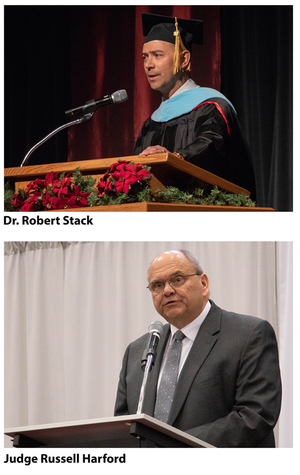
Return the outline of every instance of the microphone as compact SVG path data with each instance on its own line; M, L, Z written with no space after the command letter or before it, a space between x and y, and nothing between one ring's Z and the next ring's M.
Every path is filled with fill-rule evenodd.
M94 100L89 101L83 106L78 107L70 110L65 111L66 116L73 116L77 114L95 112L99 108L113 103L115 104L125 102L128 98L127 92L123 89L124 90L119 90L110 95L107 95L101 98Z
M149 337L147 347L144 352L143 355L141 362L141 366L143 371L144 371L148 358L149 357L151 357L151 361L150 372L155 362L157 348L161 333L163 329L163 324L159 321L155 321L149 326L148 330L149 332Z
M146 349L143 354L141 362L141 366L144 373L143 379L141 387L137 410L137 414L141 414L143 406L145 394L145 390L148 378L149 373L151 369L154 364L156 355L156 351L163 327L163 324L159 321L155 321L150 325L148 329L149 333L149 337Z
M27 163L30 156L34 151L53 136L60 131L73 125L79 124L91 119L95 111L99 108L106 105L113 103L118 103L125 102L128 98L126 90L118 90L111 95L107 95L102 98L95 100L88 101L85 105L77 108L65 111L66 116L73 116L81 113L81 117L73 120L59 127L45 137L35 145L31 148L24 158L20 166L23 167Z

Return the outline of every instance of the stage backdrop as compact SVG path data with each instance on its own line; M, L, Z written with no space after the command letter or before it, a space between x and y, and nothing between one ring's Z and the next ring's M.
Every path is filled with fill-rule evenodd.
M283 405L276 431L277 447L292 447L293 388L292 383L292 244L266 242L48 242L6 242L5 250L5 427L12 427L106 417L112 416L122 358L128 344L146 332L150 323L155 320L163 320L153 308L151 295L147 287L147 270L151 260L162 251L178 248L187 249L197 255L210 280L211 298L219 306L236 312L254 315L267 320L273 325L278 339L283 386Z
M205 40L202 46L194 45L192 55L192 71L194 80L201 85L220 89L221 49L219 7L166 6L162 7L144 6L132 7L81 8L73 11L72 28L71 34L74 39L72 66L72 98L74 106L83 104L91 98L100 97L120 89L126 89L129 99L126 103L108 107L99 111L92 121L81 126L69 130L69 160L80 160L88 158L111 157L133 154L134 144L143 123L160 104L161 94L151 90L144 72L141 53L144 39L142 31L142 12L148 12L182 18L202 19L204 23ZM85 60L88 53L88 61Z

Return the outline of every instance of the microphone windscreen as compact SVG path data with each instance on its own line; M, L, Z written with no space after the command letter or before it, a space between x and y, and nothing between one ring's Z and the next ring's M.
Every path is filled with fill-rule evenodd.
M128 96L126 90L119 90L115 92L111 95L112 101L114 103L120 103L125 102L128 98Z
M157 332L160 334L162 332L163 328L163 324L159 321L155 321L153 322L152 322L148 329L148 330L150 333Z

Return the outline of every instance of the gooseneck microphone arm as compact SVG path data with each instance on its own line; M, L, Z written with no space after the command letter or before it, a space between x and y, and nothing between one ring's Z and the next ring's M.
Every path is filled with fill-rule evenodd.
M93 115L93 113L89 113L75 120L65 124L59 127L53 131L45 137L39 142L30 149L24 158L20 166L21 167L23 167L27 162L31 154L39 147L49 139L57 133L64 129L69 127L73 125L79 124L86 121L91 119Z
M119 90L110 95L105 96L102 98L88 101L85 105L71 110L65 111L66 116L70 116L71 117L78 114L81 114L81 117L77 119L67 123L59 127L49 134L43 139L31 148L24 158L20 166L23 167L27 162L31 154L39 147L58 132L73 125L79 124L91 119L94 113L98 108L114 103L118 103L125 102L128 98L126 90Z

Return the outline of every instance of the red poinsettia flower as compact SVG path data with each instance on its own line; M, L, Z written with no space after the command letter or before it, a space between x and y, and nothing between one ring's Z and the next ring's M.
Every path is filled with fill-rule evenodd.
M69 193L67 197L68 199L67 203L70 208L79 207L83 207L88 205L87 198L90 194L90 192L82 192L79 187L78 185L74 185L72 194Z
M124 160L119 160L119 161L113 164L110 169L110 173L114 173L117 169L121 169L123 167L124 169L124 166L128 163L129 163L128 161Z
M52 209L52 205L53 201L52 200L54 197L50 195L51 194L47 191L45 195L43 196L42 200L43 206L47 209ZM56 200L57 200L56 196L55 199Z
M105 173L101 178L97 186L98 196L102 197L108 190L112 190L112 185L113 185L111 177L109 173Z
M46 185L51 185L53 183L54 179L56 179L58 175L58 173L53 174L55 173L52 171L48 173L45 177L45 178Z
M26 201L21 208L20 211L26 212L29 211L35 211L36 207L34 202L30 202Z
M120 160L112 165L110 169L101 179L97 187L98 192L98 196L101 197L108 191L115 191L116 193L123 192L128 194L131 187L135 182L144 180L146 178L151 176L150 171L141 164L135 164L131 162L124 160Z
M101 178L99 183L98 186L100 187L104 187L106 189L110 189L112 188L112 184L111 177L109 173L105 173Z
M131 162L127 162L125 166L124 164L124 170L129 171L135 176L136 176L138 181L142 180L147 177L151 175L148 169L146 168L141 164L135 164Z
M58 193L58 197L60 197L62 193L66 195L68 192L68 188L71 182L72 178L68 175L63 178L59 179L54 179L53 184L53 189L52 187L53 192L54 192Z
M13 195L12 199L11 204L17 208L21 208L25 202L26 201L22 198L21 197L20 193L17 193Z
M46 187L46 183L45 180L39 179L40 178L36 179L33 182L29 183L25 189L25 193L28 194L30 194L31 191L37 191Z
M47 210L54 209L63 209L68 208L68 198L66 197L61 197L51 196L49 192L47 191L45 196L43 197L42 202L44 206Z
M38 193L34 193L36 194L31 195L24 203L20 209L20 211L35 211L39 209L39 198L40 194Z
M131 171L134 176L136 176L138 181L140 181L147 177L149 177L151 174L148 169L144 168L143 167L141 164L133 164L129 163L126 167L126 169Z
M124 191L127 195L128 193L131 185L137 181L137 179L131 172L127 171L121 171L123 172L113 174L113 177L117 180L114 185L117 192Z

